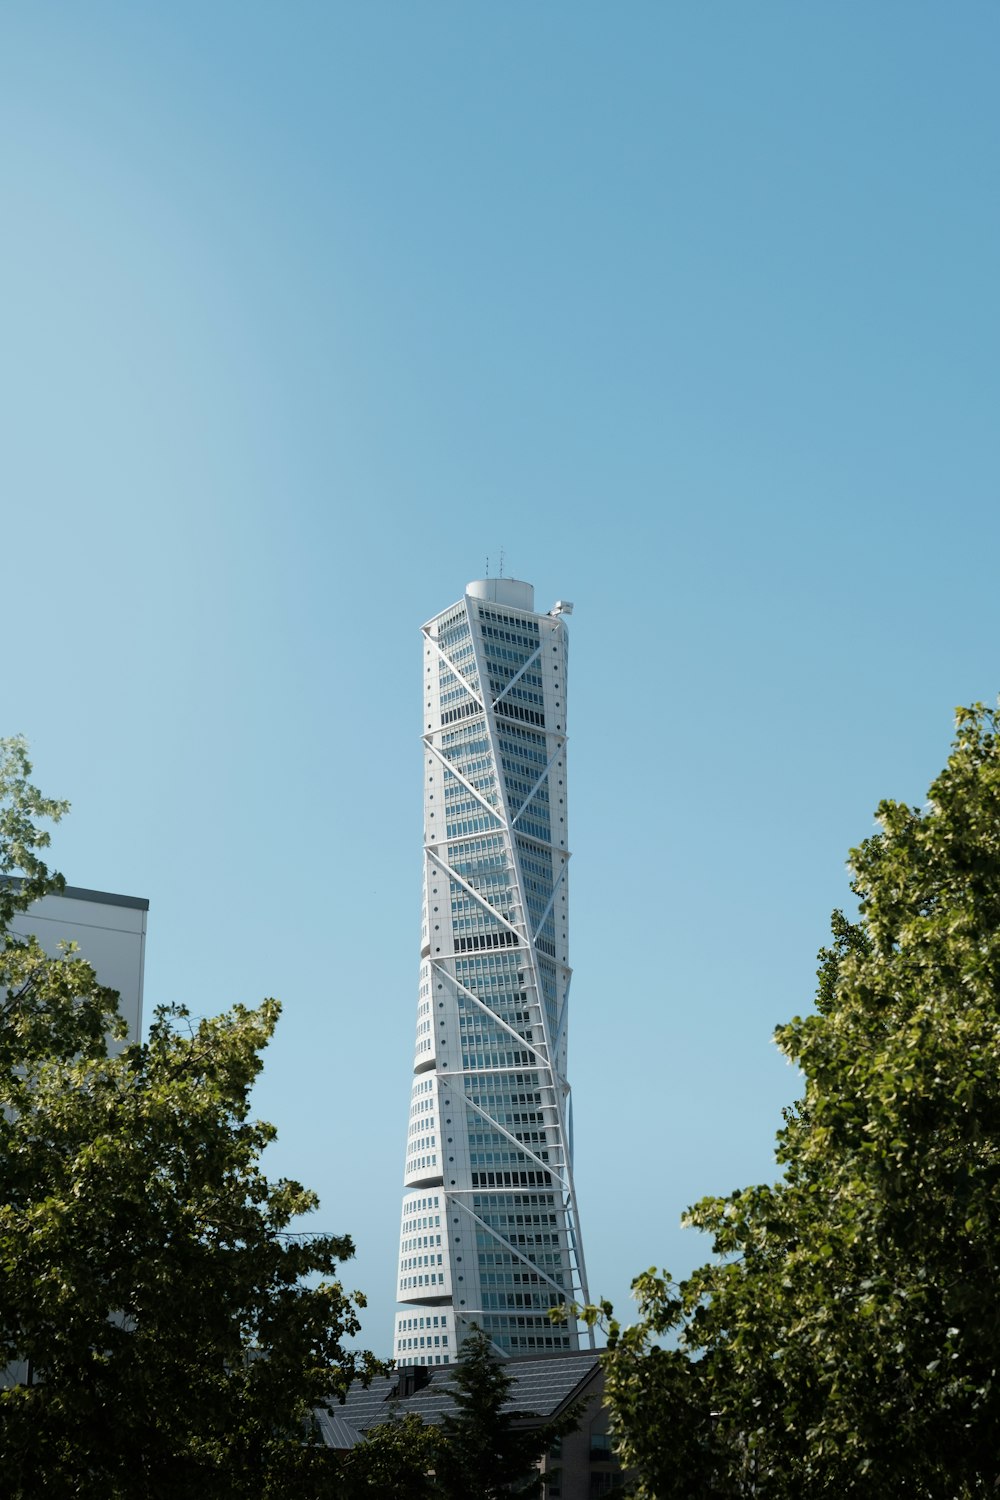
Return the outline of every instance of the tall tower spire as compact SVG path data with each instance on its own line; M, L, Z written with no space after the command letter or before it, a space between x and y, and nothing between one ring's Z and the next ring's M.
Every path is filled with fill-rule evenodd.
M549 1308L588 1297L572 1167L569 1087L566 1072L569 987L566 702L568 603L536 615L532 585L503 577L470 582L463 599L424 625L424 858L423 921L413 1085L404 1178L394 1355L401 1363L450 1363L473 1322L485 1330L500 1353L513 1355L578 1347L577 1325L553 1326Z

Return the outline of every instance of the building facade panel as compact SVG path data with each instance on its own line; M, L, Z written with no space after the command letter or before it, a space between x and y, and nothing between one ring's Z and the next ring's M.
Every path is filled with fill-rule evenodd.
M12 932L36 936L46 953L55 958L62 944L73 942L78 946L80 956L92 965L101 983L119 992L119 1009L128 1027L126 1038L109 1042L112 1050L117 1052L129 1042L141 1039L143 982L148 903L147 899L68 886L61 893L48 895L35 902L26 912L17 914L10 923Z

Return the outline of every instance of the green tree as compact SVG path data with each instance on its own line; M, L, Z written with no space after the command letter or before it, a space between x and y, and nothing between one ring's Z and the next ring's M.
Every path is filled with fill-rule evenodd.
M345 1351L343 1340L357 1332L360 1296L343 1291L336 1268L354 1252L347 1236L293 1234L292 1221L316 1206L316 1196L291 1180L268 1181L259 1157L276 1132L250 1115L249 1094L280 1011L275 1000L191 1025L183 1009L158 1010L147 1041L110 1056L106 1037L123 1033L114 996L71 949L54 959L6 926L15 912L58 885L36 852L48 841L35 819L60 816L65 806L45 799L28 782L30 768L23 740L0 742L0 870L24 881L0 885L0 1363L9 1370L0 1398L3 1493L15 1500L39 1494L105 1500L317 1496L334 1493L334 1467L312 1438L314 1408L341 1395L352 1378L378 1368L369 1355Z
M541 1478L536 1469L537 1463L559 1438L577 1427L580 1409L574 1407L561 1417L543 1424L528 1423L529 1414L508 1409L508 1398L514 1379L502 1360L495 1357L489 1337L475 1326L462 1345L452 1387L455 1412L443 1416L436 1474L441 1500L491 1500L513 1493L527 1498L541 1493Z
M441 1443L440 1433L436 1427L425 1424L415 1412L408 1412L368 1430L363 1441L347 1454L342 1464L337 1500L381 1500L390 1496L395 1500L436 1500L440 1494L435 1478Z
M687 1221L712 1236L717 1257L679 1285L650 1271L636 1281L640 1322L623 1329L607 1303L588 1314L608 1325L607 1387L622 1457L643 1475L642 1495L660 1497L865 1495L962 1500L1000 1490L1000 1252L1000 750L997 713L977 705L961 711L951 756L922 810L887 801L877 809L881 830L850 854L858 921L834 914L832 944L822 952L815 1012L777 1029L776 1042L804 1076L805 1091L777 1136L781 1181L698 1202Z
M45 797L29 780L32 771L25 739L20 735L0 739L0 932L6 931L13 916L47 893L64 889L63 876L49 871L38 850L48 848L51 838L49 831L38 826L39 818L57 823L69 809L69 803Z

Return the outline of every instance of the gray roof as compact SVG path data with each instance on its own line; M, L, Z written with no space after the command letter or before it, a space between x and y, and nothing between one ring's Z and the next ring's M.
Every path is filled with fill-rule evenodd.
M53 890L47 894L52 896L149 911L149 899L74 886L67 884L60 890ZM21 876L0 876L2 883L21 889L25 883Z
M362 1435L342 1416L339 1406L334 1406L331 1410L317 1409L314 1414L325 1446L344 1451L351 1449L362 1440Z
M547 1421L562 1412L581 1392L599 1371L599 1353L587 1350L510 1359L504 1362L504 1368L514 1379L505 1406L505 1410ZM386 1377L375 1377L368 1388L352 1384L342 1405L333 1405L332 1411L355 1436L385 1422L395 1414L413 1412L432 1425L440 1422L444 1414L453 1410L451 1393L457 1366L416 1367L428 1377L427 1384L409 1396L399 1396L400 1374L398 1369ZM354 1445L333 1440L320 1416L320 1426L328 1445L340 1448Z

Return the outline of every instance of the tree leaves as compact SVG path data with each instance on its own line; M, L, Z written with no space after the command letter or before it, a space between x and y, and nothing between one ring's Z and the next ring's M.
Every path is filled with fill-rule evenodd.
M506 1404L514 1378L495 1354L488 1335L475 1326L462 1344L451 1395L456 1410L443 1416L436 1466L436 1493L443 1500L497 1500L512 1490L527 1498L541 1493L541 1478L535 1468L538 1460L551 1448L556 1439L575 1429L580 1416L576 1407L552 1421L525 1426L521 1419L528 1414L509 1411Z
M272 1497L292 1493L307 1500L337 1492L331 1456L311 1439L314 1409L341 1396L351 1380L383 1368L369 1354L344 1347L359 1331L360 1296L343 1290L338 1267L354 1253L347 1235L291 1233L292 1221L317 1207L316 1195L292 1180L269 1181L259 1161L275 1130L251 1115L250 1092L281 1010L274 999L193 1024L182 1006L157 1010L146 1042L109 1054L108 1035L123 1036L116 996L70 948L50 959L34 940L16 938L0 926L0 1368L8 1367L0 1402L3 1493L14 1500L41 1493L100 1500ZM23 875L23 885L0 884L0 925L36 896L59 887L36 852L48 842L33 821L66 810L31 788L23 741L0 742L0 872Z
M860 901L858 922L834 912L831 945L821 952L815 1013L778 1027L775 1041L806 1078L803 1098L785 1114L776 1149L783 1179L694 1205L687 1221L711 1235L717 1259L678 1285L651 1272L636 1280L640 1322L622 1330L607 1307L590 1311L608 1326L607 1380L622 1457L643 1475L643 1495L889 1495L965 1498L994 1492L1000 1480L995 1438L1000 1422L995 1353L1000 1341L1000 1283L996 1251L1000 1226L1000 763L996 713L978 704L960 712L954 749L923 810L886 800L877 810L881 831L851 851L852 888ZM667 1335L677 1348L656 1346Z
M27 909L33 901L53 890L62 890L63 876L51 874L36 851L50 844L50 832L38 827L38 818L57 822L69 809L68 802L47 798L28 780L32 770L25 739L19 735L0 739L0 930L6 930L14 914Z

